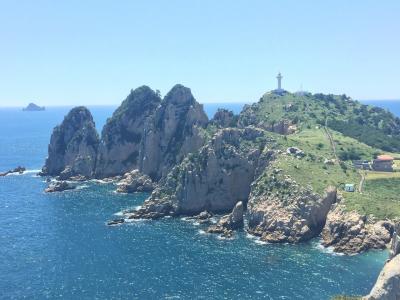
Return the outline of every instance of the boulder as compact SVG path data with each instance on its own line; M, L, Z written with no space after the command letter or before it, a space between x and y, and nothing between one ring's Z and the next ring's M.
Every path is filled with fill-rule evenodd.
M155 185L152 181L150 177L146 175L140 173L139 170L136 169L132 171L125 174L119 182L117 183L118 187L116 191L119 192L123 193L144 192L150 192L154 189Z
M76 187L73 185L72 185L65 181L57 181L57 182L50 184L48 188L45 189L45 191L46 193L59 192L67 190L75 189Z
M40 174L44 176L56 176L61 175L64 180L71 176L83 176L88 178L92 176L94 171L99 140L94 121L92 116L88 109L84 107L74 107L67 115L64 119L61 125L54 128L48 148L48 156L44 166Z
M355 211L347 211L342 204L338 204L328 213L326 224L322 232L322 245L326 247L332 247L335 252L347 254L353 254L363 252L370 249L385 249L390 241L393 230L393 224L389 221L381 221L375 222L367 217L361 215Z
M243 202L239 201L235 206L230 214L226 215L222 217L221 218L216 225L214 225L210 226L207 230L208 233L217 233L221 234L226 237L231 237L233 233L232 232L233 230L237 230L238 229L243 228L244 222L244 216L243 218L244 211Z

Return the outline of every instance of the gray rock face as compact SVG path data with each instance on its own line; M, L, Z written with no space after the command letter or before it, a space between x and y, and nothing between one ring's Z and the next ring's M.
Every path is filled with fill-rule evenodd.
M243 202L239 201L235 206L230 214L226 215L222 217L221 218L216 225L214 225L210 226L207 230L208 233L219 233L226 237L231 237L233 233L232 231L243 227L244 223L244 216L243 218L244 211L244 207Z
M261 240L274 243L279 242L285 242L294 243L306 241L318 235L321 231L325 223L327 215L332 204L336 202L336 189L332 187L328 188L325 195L322 197L310 191L302 189L289 178L281 181L272 177L271 182L276 185L283 186L287 194L274 193L272 185L270 191L260 193L256 185L265 185L264 181L260 180L253 186L253 190L248 204L249 232L260 237Z
M208 119L201 105L196 102L189 89L181 85L175 85L162 101L156 93L146 86L141 87L132 92L113 115L104 128L102 134L102 141L100 146L96 171L96 177L100 178L113 176L127 172L133 169L138 169L141 173L146 174L156 181L168 173L172 166L181 161L185 155L200 148L203 144L204 140L199 133L199 127L203 127L207 124Z
M230 127L235 127L237 124L237 116L235 116L233 112L226 109L218 109L213 118L211 121L213 124L219 127L225 127L223 128Z
M149 176L142 174L141 174L137 169L132 171L125 174L119 183L117 183L118 187L117 192L127 193L140 192L150 192L154 189L155 185Z
M58 181L54 183L49 185L49 187L45 189L45 191L46 193L59 192L67 190L75 189L75 186L70 184L65 181Z
M88 109L84 107L77 107L72 109L64 119L61 125L54 128L48 149L48 157L42 170L42 175L48 175L53 176L60 175L64 170L68 168L68 172L71 176L75 176L79 175L87 177L91 177L94 172L99 139L92 116Z
M394 230L393 234L392 239L390 250L390 254L389 258L391 259L395 256L399 254L400 254L400 222L394 226Z
M385 265L369 295L362 299L369 300L396 300L400 299L400 248L399 244L400 222L395 227L392 240L391 245L390 259Z
M146 86L142 86L132 91L113 114L113 115L107 122L102 131L102 138L97 158L96 177L101 178L124 174L130 170L139 168L141 145L147 124L154 114L156 109L161 104L161 98L152 90Z
M250 128L242 129L230 129L219 130L209 142L197 152L189 155L177 166L172 169L163 183L152 194L143 206L142 211L138 213L136 217L147 216L152 210L163 211L171 215L194 215L206 210L206 211L214 213L231 211L238 201L246 203L250 190L250 185L254 178L257 165L266 141L263 131Z
M342 205L338 204L328 213L327 221L322 233L322 244L327 247L333 247L333 250L340 253L349 254L359 253L371 249L385 249L391 238L391 232L393 232L393 224L388 221L370 222L367 217L361 215L354 211L346 211Z
M167 174L175 164L180 162L188 153L198 150L203 145L204 141L199 132L199 127L205 127L208 122L208 118L204 111L202 106L195 99L191 93L190 89L180 85L175 85L171 90L164 98L161 104L157 109L152 119L148 124L144 132L139 159L139 170L143 173L148 175L154 180L158 180Z

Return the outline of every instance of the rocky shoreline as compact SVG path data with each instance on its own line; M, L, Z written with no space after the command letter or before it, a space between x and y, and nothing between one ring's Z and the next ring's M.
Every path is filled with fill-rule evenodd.
M144 86L132 91L107 122L99 137L90 111L84 107L78 107L71 110L60 125L55 128L51 137L46 162L40 175L55 177L59 181L50 185L46 192L55 192L75 188L66 181L102 180L115 183L117 192L126 193L144 192L151 193L139 209L124 212L123 218L108 221L108 225L119 225L130 219L157 219L168 216L191 216L206 224L213 214L223 215L216 224L211 224L206 231L228 237L233 235L235 230L243 228L244 219L248 224L247 231L263 241L271 243L300 243L321 236L323 246L332 247L335 252L347 254L359 253L371 249L384 249L390 241L394 231L392 221L376 221L371 218L346 210L336 187L327 185L325 194L318 194L307 186L302 186L287 174L273 166L275 160L283 155L299 160L306 160L307 153L296 147L289 147L286 151L281 149L276 140L276 134L285 135L293 133L296 126L290 122L283 121L275 124L263 124L258 121L256 106L246 107L238 117L228 110L218 110L213 119L209 121L202 107L194 98L189 88L177 84L163 99L148 87Z

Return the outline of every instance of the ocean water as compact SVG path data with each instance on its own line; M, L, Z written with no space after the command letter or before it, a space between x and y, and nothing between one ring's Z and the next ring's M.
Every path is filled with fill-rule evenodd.
M84 183L76 190L52 194L44 194L46 183L34 174L43 165L52 128L61 121L70 108L50 108L44 112L23 112L15 108L0 108L0 172L22 164L30 170L24 174L0 177L0 299L269 299L326 299L335 294L350 294L359 295L368 293L387 257L387 251L375 251L350 257L335 255L319 247L318 240L299 245L277 245L263 244L240 231L233 240L222 240L212 235L204 234L203 227L181 219L169 218L157 221L137 221L123 226L109 227L105 225L106 221L115 218L114 214L124 209L140 205L147 194L125 195L115 194L113 185L90 182ZM101 128L115 107L99 107L90 107L95 119L97 127ZM210 116L216 111L216 105L205 105L205 109ZM224 105L237 111L241 109L242 104Z

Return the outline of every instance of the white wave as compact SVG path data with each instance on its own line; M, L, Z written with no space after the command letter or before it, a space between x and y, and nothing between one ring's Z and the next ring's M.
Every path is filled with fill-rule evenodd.
M124 212L122 211L120 211L115 213L112 215L119 216L123 216L124 214Z
M202 235L206 235L208 233L206 231L202 230L198 230L198 233Z
M326 247L322 245L321 241L317 242L314 247L315 248L324 253L333 255L338 256L342 256L345 254L341 253L338 253L334 251L334 247Z
M261 245L265 245L269 243L265 241L261 241L260 239L255 239L254 241L255 243Z
M90 187L87 185L79 185L81 186L77 186L76 189L79 190L84 189Z
M254 239L258 239L258 237L249 233L246 233L246 238L254 240Z
M193 222L194 227L195 226L199 226L201 224L198 222Z
M31 170L26 170L22 173L25 174L29 174L36 173L34 174L41 172L41 170L39 169L35 169Z

